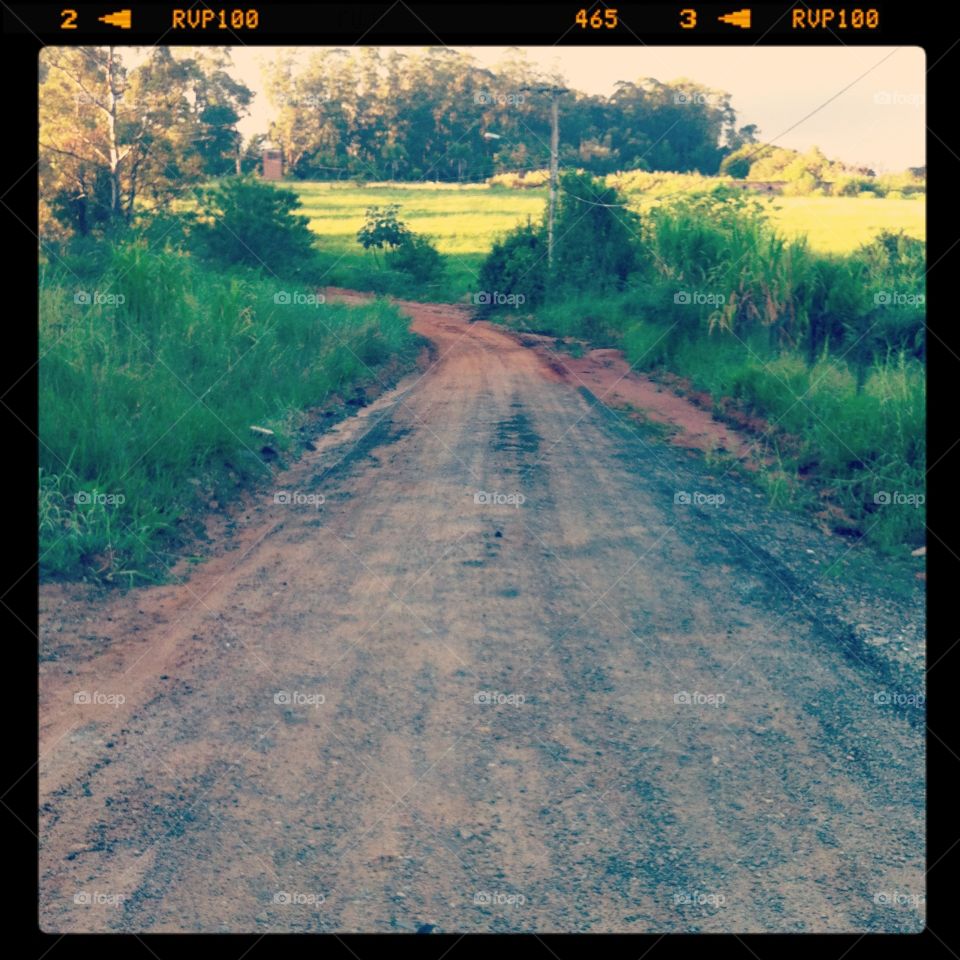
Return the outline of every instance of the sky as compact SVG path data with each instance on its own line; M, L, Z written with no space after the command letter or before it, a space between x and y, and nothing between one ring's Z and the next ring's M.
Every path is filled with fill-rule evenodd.
M925 165L925 52L919 47L844 46L814 47L655 47L634 45L610 47L525 47L529 61L548 70L560 72L569 87L591 94L611 95L617 82L652 77L665 82L683 77L731 94L739 125L754 123L760 127L760 140L804 151L816 144L829 158L874 168L878 173ZM272 110L264 92L263 70L279 52L279 47L233 47L234 75L257 93L250 114L239 123L244 136L268 130ZM507 57L510 47L454 47L473 56L481 66L491 67ZM308 57L312 48L303 47L301 56Z

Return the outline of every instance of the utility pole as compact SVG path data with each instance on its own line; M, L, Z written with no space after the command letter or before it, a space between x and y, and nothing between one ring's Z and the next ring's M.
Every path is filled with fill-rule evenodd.
M548 216L548 265L552 270L553 262L554 240L554 229L558 182L558 150L559 140L558 117L558 92L556 88L552 89L551 105L550 178Z
M549 183L548 220L547 227L548 265L552 269L554 249L554 229L558 191L559 139L559 96L568 90L564 87L554 85L539 87L523 87L522 90L540 93L549 93L551 97L551 127L550 150Z

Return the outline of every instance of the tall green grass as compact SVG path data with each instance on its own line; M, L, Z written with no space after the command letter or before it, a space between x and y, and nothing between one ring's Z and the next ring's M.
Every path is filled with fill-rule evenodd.
M309 302L313 290L269 281L252 272L214 273L180 251L151 252L143 241L114 246L103 273L82 278L46 267L40 282L40 567L43 576L108 575L131 580L155 578L172 556L171 551L189 532L185 525L192 509L212 498L223 501L245 480L269 476L261 437L250 431L251 424L271 429L271 458L291 448L303 411L383 375L378 368L393 356L407 363L417 348L403 316L383 301L360 307Z
M925 542L925 509L916 498L924 495L926 462L925 439L926 376L923 364L900 353L876 358L859 390L857 370L844 358L825 352L810 366L801 351L772 348L766 329L755 330L741 337L715 326L711 332L706 323L696 336L665 320L667 297L647 288L602 297L590 296L548 304L522 319L514 314L512 322L540 333L588 340L592 345L621 348L634 369L653 372L665 370L689 379L695 388L710 393L718 407L731 400L743 412L758 415L771 428L762 441L772 462L761 472L761 479L781 500L807 510L817 505L822 491L853 521L856 530L877 547L888 551ZM503 322L511 322L511 313L504 311Z
M648 211L636 241L640 266L629 278L625 290L603 294L555 276L532 316L504 310L498 319L543 333L583 339L596 346L620 347L636 369L665 369L685 377L725 405L730 401L767 422L771 464L762 478L782 499L789 494L806 508L822 492L850 518L835 525L863 535L882 548L923 543L925 474L924 249L922 242L902 234L883 233L848 256L824 254L784 235L768 222L762 204L722 190L686 196ZM592 240L586 234L575 241L587 250Z
M658 346L669 342L669 332L660 324L639 322L625 330L624 343L628 360L639 369L664 365L718 400L731 397L743 410L761 416L770 429L765 439L775 462L767 467L764 479L774 486L784 482L799 506L810 506L821 492L829 491L829 500L841 507L863 537L884 549L924 543L925 519L922 497L925 490L925 422L926 380L923 365L900 354L873 363L861 390L855 373L845 361L824 355L812 367L796 352L769 353L759 337L752 345L737 342L721 332L698 340L682 342L668 357L658 356ZM791 440L783 445L779 439L784 434ZM799 484L801 475L814 482ZM907 498L905 502L894 502L896 496Z

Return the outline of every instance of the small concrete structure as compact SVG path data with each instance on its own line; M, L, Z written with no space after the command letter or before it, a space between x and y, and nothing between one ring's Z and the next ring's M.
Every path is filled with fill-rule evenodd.
M262 177L266 180L281 180L283 176L283 158L281 149L271 147L263 149L262 158Z

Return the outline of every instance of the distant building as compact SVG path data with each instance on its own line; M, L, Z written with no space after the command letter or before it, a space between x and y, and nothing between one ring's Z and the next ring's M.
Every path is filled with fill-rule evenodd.
M262 177L266 180L281 180L283 177L283 159L282 150L273 147L263 149L262 158Z

